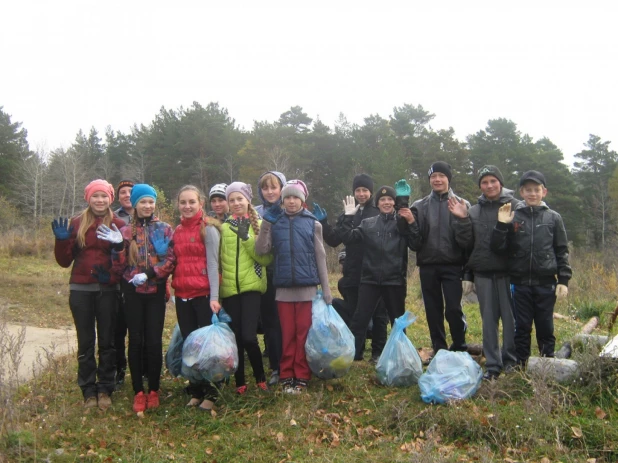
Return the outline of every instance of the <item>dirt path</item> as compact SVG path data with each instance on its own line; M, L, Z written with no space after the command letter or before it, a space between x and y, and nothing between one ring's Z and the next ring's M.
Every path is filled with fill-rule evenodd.
M18 375L20 379L25 381L33 377L35 372L46 366L48 354L53 354L54 356L73 355L77 349L76 332L73 330L42 328L30 326L7 324L6 327L10 336L17 338L20 334L22 329L25 329L25 341L22 351L22 356L18 371Z

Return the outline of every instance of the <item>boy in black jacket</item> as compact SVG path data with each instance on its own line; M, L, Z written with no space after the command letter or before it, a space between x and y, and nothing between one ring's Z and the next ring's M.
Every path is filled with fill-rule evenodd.
M498 222L493 231L490 245L492 250L499 254L507 254L509 259L509 273L513 287L513 299L516 324L515 342L518 362L523 367L530 356L531 334L533 321L535 326L538 346L541 356L553 357L555 345L553 318L554 306L557 298L562 298L568 295L568 282L572 275L568 257L568 245L567 236L561 216L547 206L543 200L547 193L545 178L542 173L535 171L528 171L520 178L520 194L524 200L513 213L510 202L501 207L498 213Z
M378 189L375 199L380 212L377 216L363 220L358 227L354 227L353 219L358 208L352 196L348 196L344 202L345 215L339 234L346 247L354 243L362 242L364 246L360 284L358 294L358 305L351 323L351 330L355 337L356 354L354 360L361 360L368 325L380 297L384 300L391 323L405 312L406 283L408 255L408 249L411 245L411 236L410 225L414 219L410 208L400 208L398 213L395 209L396 192L391 186L383 186ZM409 224L402 234L397 224L398 216L402 218Z
M346 325L350 326L353 316L358 304L358 294L361 277L361 268L363 259L364 247L363 242L356 242L346 246L342 271L343 275L337 285L345 303L339 306L344 309L340 313ZM366 174L362 173L356 175L353 180L352 189L356 203L360 206L351 220L354 227L359 226L362 220L379 215L379 209L374 203L373 193L374 185L372 178ZM377 362L386 343L388 319L384 303L380 300L372 317L373 325L371 332L371 356L372 362ZM337 247L343 242L339 235L342 223L345 218L344 212L340 215L335 226L331 227L328 223L326 211L314 202L314 215L323 226L323 239L330 247ZM362 353L357 353L357 357L362 357Z

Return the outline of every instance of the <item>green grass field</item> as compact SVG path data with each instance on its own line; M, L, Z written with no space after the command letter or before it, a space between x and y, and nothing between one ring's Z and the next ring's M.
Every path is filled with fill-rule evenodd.
M618 460L618 428L614 419L618 411L618 371L615 364L587 351L574 351L574 358L581 361L581 374L570 384L555 384L544 374L532 377L519 373L502 376L496 382L484 383L475 398L447 405L427 405L421 401L418 387L388 389L376 382L374 368L367 362L357 362L343 379L324 381L313 379L306 394L291 397L276 389L269 394L255 389L247 361L248 395L235 396L233 383L223 389L214 414L186 408L185 382L164 372L161 390L162 406L139 420L131 410L133 394L129 383L113 396L114 404L107 412L83 409L81 395L76 383L76 359L52 357L50 366L31 381L9 391L0 416L3 425L0 443L0 462L50 461L159 462L163 461L202 462L244 461L249 462L446 462L465 461L609 462ZM52 258L0 257L0 276L4 290L0 296L4 320L46 327L73 326L68 306L68 271L57 266ZM612 271L592 277L592 264L584 258L572 263L580 281L572 286L568 302L561 303L556 310L567 317L554 320L558 347L578 332L591 315L601 315L601 323L595 334L607 334L607 312L613 310ZM407 308L419 317L407 334L417 348L430 346L416 273L410 275ZM478 305L465 305L469 343L481 343L481 329ZM168 305L164 342L169 342L176 317L172 306ZM332 274L331 287L336 288L337 274Z

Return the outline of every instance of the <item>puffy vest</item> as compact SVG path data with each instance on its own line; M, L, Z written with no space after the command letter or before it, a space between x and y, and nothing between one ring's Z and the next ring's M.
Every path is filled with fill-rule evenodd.
M315 286L320 284L317 267L314 244L315 218L311 213L304 209L292 218L285 213L272 227L272 240L274 252L274 275L273 282L275 287Z
M173 244L174 254L176 258L176 264L173 275L172 286L175 290L176 297L187 298L192 298L202 296L206 296L210 294L210 286L207 271L207 260L205 244L200 234L200 229L203 218L201 210L195 216L189 219L182 219L181 224L175 229L173 237Z

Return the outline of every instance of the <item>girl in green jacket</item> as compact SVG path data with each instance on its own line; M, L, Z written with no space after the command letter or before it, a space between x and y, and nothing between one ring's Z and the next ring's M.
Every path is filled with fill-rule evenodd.
M267 290L266 267L272 260L272 255L258 256L255 251L255 238L259 233L260 221L255 210L251 205L252 195L251 185L240 182L233 182L226 188L226 195L231 214L222 225L220 255L222 278L220 289L222 304L232 319L231 326L236 338L239 359L238 368L235 374L236 392L241 395L247 392L244 369L244 351L247 352L258 388L268 390L261 353L257 338L257 329L261 296Z

